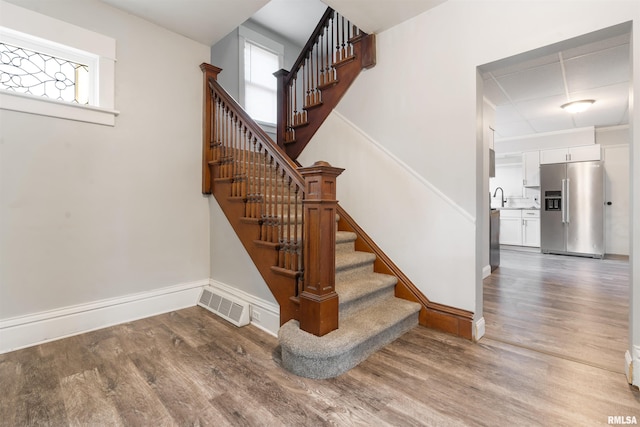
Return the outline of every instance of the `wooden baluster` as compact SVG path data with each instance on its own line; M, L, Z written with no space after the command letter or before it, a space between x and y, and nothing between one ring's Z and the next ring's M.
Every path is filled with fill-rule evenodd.
M264 152L263 170L261 179L263 184L263 195L262 220L263 222L262 231L263 229L262 238L263 241L268 241L267 235L268 229L269 202L269 195L270 191L267 179L268 165L268 161L269 153L265 147Z
M286 194L287 204L287 218L286 239L286 243L285 254L284 267L290 270L293 270L291 263L291 230L292 224L295 228L295 220L292 222L291 211L291 191L292 181L291 177L287 177L287 190Z
M225 114L226 112L225 121L225 132L223 140L224 142L224 178L230 178L230 165L229 161L230 155L231 134L232 112L225 106Z
M251 145L252 137L252 132L247 129L247 156L246 185L247 191L245 207L245 217L252 218L252 213L254 201L253 198L253 181L252 168L253 170Z
M341 60L347 59L346 58L346 53L345 32L345 20L344 16L341 16L341 24L342 29L341 36L341 47L342 45L341 54Z
M316 77L315 94L314 105L319 103L320 101L319 79L320 73L320 63L319 46L315 45L313 49L315 50L316 54Z
M273 162L273 158L268 152L268 162L266 179L267 199L267 213L266 220L267 218L266 239L267 242L271 242L272 237L273 225L273 209L274 191L274 187L272 182Z
M231 162L232 174L232 183L233 197L238 196L238 176L239 172L238 161L238 133L239 129L238 122L238 118L236 114L234 114L232 125L232 138L231 142L232 148Z
M278 166L276 162L274 157L271 157L270 179L271 193L270 213L269 218L270 216L269 242L277 242L277 209L278 197L277 176L277 172Z
M221 145L222 121L222 111L223 113L222 101L218 97L216 107L216 116L215 120L216 124L216 141L215 161L219 162L221 158Z
M263 160L262 151L263 147L262 142L258 142L256 138L257 147L256 166L256 179L258 187L257 190L257 197L260 198L256 200L257 204L256 218L262 218L264 211L264 187L263 183L261 179L262 161ZM262 233L260 238L262 241ZM261 229L262 232L262 226Z
M282 167L277 175L279 182L277 183L279 195L279 205L277 213L278 222L277 233L275 240L279 245L279 259L283 252L282 250L284 245L284 228L286 225L285 217L284 216L285 212L284 199L284 181L285 171ZM281 267L284 266L284 260L283 258L282 263Z
M246 200L248 192L247 183L248 179L247 175L248 167L247 139L247 132L248 130L246 126L243 126L242 152L241 188L240 195Z
M249 186L250 184L250 193L251 203L248 216L251 218L256 218L257 199L257 195L256 168L257 157L256 154L256 144L257 142L251 131L249 135L250 141L250 169L249 173L250 179Z
M326 84L325 79L324 57L325 56L321 55L320 54L319 68L320 66L319 85L321 87ZM321 35L320 33L317 46L318 44L318 52L322 51L323 42L324 38L322 33Z
M298 230L301 225L299 221L299 215L298 215L300 208L299 200L300 194L300 188L297 184L295 188L295 193L294 208L295 218L293 232L293 236L292 259L291 264L294 265L292 269L299 272L302 268L300 264L300 256L299 258L301 247L300 241L303 237L299 235Z
M307 72L305 76L306 97L304 106L307 107L311 104L310 91L311 80L310 67L309 59L308 55L305 59L306 69Z
M228 118L229 111L227 109L225 104L223 107L222 136L221 139L222 144L220 174L220 178L227 178L227 145L228 141L227 140Z
M300 329L318 336L322 336L338 328L338 296L335 291L336 206L336 178L344 169L331 167L327 162L316 162L313 166L299 169L305 180L305 197L303 202L304 214L304 288L300 296Z
M332 66L330 63L330 48L329 39L330 29L329 25L331 24L329 20L325 29L325 35L326 33L325 41L325 47L326 69L325 71L326 75L326 79L327 84L333 83L334 79L333 80Z
M351 32L351 24L349 20L347 20L347 56L349 57L353 56L353 47L351 39L352 39Z

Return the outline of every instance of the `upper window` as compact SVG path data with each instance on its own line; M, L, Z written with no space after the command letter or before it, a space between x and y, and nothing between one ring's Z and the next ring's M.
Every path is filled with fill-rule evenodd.
M0 108L107 125L114 125L117 113L114 109L115 40L110 38L56 19L7 3L2 3L3 12L0 18Z
M282 68L284 46L260 34L245 27L240 27L240 57L242 62L240 69L241 73L240 102L252 118L261 124L275 126L277 119L277 78L272 74Z

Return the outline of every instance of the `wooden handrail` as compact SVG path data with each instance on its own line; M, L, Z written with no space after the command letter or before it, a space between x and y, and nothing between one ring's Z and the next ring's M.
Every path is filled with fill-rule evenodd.
M287 75L284 82L287 85L289 85L305 59L313 49L320 35L326 26L328 22L334 15L334 11L332 8L328 7L319 21L316 27L310 36L307 42L301 51L300 55L294 63Z

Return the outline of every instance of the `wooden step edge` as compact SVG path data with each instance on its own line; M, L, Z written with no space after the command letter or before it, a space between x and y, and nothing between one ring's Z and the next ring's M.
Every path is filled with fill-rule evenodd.
M308 126L309 124L309 122L307 121L299 123L290 125L291 128L293 129L297 129ZM306 110L306 107L305 108Z
M261 220L260 218L242 217L240 218L240 222L247 224L261 225Z
M337 69L355 60L356 56L355 55L351 55L351 56L345 58L333 64L333 67Z
M280 248L280 244L275 242L268 242L257 239L253 241L255 245L261 247L278 251Z
M296 279L300 276L301 272L287 269L277 266L272 266L271 269L273 272L279 275L287 277L292 279ZM299 303L299 299L296 297L290 297L292 298L296 298Z
M323 104L323 102L321 101L317 102L317 103L304 106L303 109L307 111L310 110L321 107ZM304 125L308 125L308 121L307 123Z
M243 196L231 196L227 197L227 200L231 202L238 203L240 202L245 203L247 200L247 198Z
M300 301L299 297L295 296L291 296L289 299L291 302L297 305L300 305Z
M324 84L322 84L317 86L321 91L324 90L328 89L335 86L339 83L339 79L336 79L332 81Z

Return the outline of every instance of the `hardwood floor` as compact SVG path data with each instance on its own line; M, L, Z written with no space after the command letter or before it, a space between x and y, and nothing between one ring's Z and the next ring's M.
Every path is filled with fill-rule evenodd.
M277 339L252 326L237 328L198 306L0 355L0 378L2 389L0 400L0 426L46 425L215 426L310 426L329 425L422 426L607 425L608 416L634 416L640 420L640 393L627 385L623 374L485 338L477 343L421 327L417 327L344 375L331 380L312 380L294 376L279 367Z
M502 248L501 253L501 266L484 281L484 314L486 325L486 337L610 370L614 372L624 373L624 352L628 348L629 280L629 262L623 257L603 260L577 257L542 254L538 252Z

